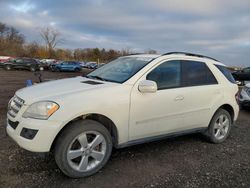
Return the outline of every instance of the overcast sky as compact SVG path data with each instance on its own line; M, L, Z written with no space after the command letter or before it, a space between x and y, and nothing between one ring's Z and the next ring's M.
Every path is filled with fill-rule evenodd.
M0 0L0 21L15 27L25 35L27 41L33 41L42 42L39 35L39 28L47 26L51 26L60 31L65 42L59 46L72 49L79 48L90 48L94 47L103 48L111 48L120 50L124 48L130 48L137 52L142 52L146 49L154 49L161 53L172 51L185 51L199 53L211 56L220 60L227 65L239 65L250 66L250 0L141 0L55 0Z

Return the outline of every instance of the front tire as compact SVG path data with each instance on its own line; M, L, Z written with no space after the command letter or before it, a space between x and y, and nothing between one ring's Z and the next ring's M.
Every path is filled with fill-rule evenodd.
M222 143L229 135L231 129L232 123L232 118L228 111L227 111L223 109L219 109L215 114L212 119L208 128L205 134L211 143Z
M98 122L91 120L80 120L75 122L74 122L65 129L60 135L56 142L55 149L55 160L58 166L64 174L68 176L73 178L77 178L86 177L94 174L100 170L107 162L110 157L112 150L112 140L109 132L103 125Z

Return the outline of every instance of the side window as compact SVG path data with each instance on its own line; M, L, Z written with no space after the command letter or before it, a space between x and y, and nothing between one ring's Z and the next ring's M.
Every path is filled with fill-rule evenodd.
M176 60L172 61L168 61L161 64L149 73L146 78L147 80L151 80L156 82L158 87L158 90L180 87L181 85L181 65L180 61Z
M227 69L227 67L220 65L215 65L220 71L228 80L229 81L232 83L236 83L236 82L229 69Z
M210 70L205 63L196 61L188 61L184 60L183 62L182 60L182 85L185 87L190 86L209 85L214 84L218 84L218 83L212 72Z

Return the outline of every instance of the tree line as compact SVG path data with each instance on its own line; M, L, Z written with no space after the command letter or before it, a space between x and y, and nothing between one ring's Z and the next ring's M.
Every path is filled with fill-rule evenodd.
M117 57L130 54L134 52L130 48L126 48L122 50L91 48L79 48L72 50L71 49L57 48L58 44L63 43L63 40L60 33L54 29L49 27L41 28L39 32L41 37L44 41L44 45L38 43L34 41L30 43L26 42L25 37L22 33L19 32L16 28L12 27L0 22L0 56L27 57L43 59L49 58L53 59L66 60L91 61L107 62ZM149 49L144 52L153 54L157 51Z

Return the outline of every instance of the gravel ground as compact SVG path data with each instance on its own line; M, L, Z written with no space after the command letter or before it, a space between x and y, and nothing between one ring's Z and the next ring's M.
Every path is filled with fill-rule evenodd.
M239 118L236 124L232 129L230 137L223 144L212 144L207 142L200 134L196 134L149 143L113 151L111 158L108 163L100 172L95 175L85 179L70 179L64 176L57 167L52 156L48 156L44 157L40 154L26 151L17 146L10 138L5 135L5 127L7 103L17 89L24 87L25 80L32 78L36 79L31 72L23 71L13 71L7 72L0 69L0 173L0 187L106 187L207 187L250 187L250 110L241 111ZM59 78L76 76L83 73L56 73L44 72L45 78Z

